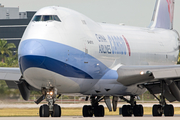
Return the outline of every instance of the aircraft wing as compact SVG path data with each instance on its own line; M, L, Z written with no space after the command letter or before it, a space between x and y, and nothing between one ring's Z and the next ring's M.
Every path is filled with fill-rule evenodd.
M152 82L162 80L173 80L180 79L180 65L165 65L167 66L161 65L146 66L142 65L144 66L122 66L117 69L118 76L118 80L117 81L126 86L132 85L134 84Z
M5 80L5 81L9 88L17 88L17 86L15 82L18 82L21 77L22 74L21 73L19 68L5 67L0 67L0 80Z

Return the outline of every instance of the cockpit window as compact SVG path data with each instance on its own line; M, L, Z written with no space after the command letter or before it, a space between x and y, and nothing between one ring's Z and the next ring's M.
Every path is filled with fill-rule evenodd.
M57 15L53 15L54 18L53 19L57 21L60 21L61 23L61 21Z
M41 21L41 17L42 16L38 15L34 17L33 21Z
M42 17L42 21L46 21L53 20L52 16L48 15L46 15Z
M57 21L61 22L61 21L57 15L36 15L33 20L34 21Z

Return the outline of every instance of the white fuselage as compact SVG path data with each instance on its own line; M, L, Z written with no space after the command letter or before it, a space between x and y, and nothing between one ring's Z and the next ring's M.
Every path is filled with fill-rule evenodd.
M28 26L24 34L20 44L18 53L19 55L19 60L21 71L26 81L35 88L40 89L43 87L55 87L58 89L58 93L74 93L89 94L112 95L137 95L143 93L145 89L139 89L136 85L127 87L117 82L118 75L116 71L119 66L126 65L169 65L176 64L179 52L178 43L178 39L179 37L177 33L171 30L147 28L142 28L125 26L102 23L97 23L79 13L69 9L60 7L47 7L38 11L35 15L57 15L61 21L31 21Z

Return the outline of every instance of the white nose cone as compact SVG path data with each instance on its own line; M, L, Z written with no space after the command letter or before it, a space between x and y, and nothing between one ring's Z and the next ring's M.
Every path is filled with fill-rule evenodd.
M20 44L18 52L19 55L22 56L32 55L37 56L45 56L46 54L45 49L42 45L42 44L35 40L28 40L24 41Z

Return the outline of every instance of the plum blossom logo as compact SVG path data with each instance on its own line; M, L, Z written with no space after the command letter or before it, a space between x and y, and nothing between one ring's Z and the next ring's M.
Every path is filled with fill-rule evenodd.
M168 10L170 17L170 21L172 22L173 21L174 7L174 0L166 0L168 4Z

